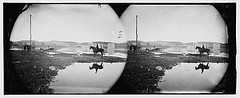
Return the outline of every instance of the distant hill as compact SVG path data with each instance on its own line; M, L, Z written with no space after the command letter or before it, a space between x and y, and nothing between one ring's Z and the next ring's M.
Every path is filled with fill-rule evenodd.
M220 44L221 51L226 51L224 52L228 51L228 44L226 43L209 42L194 42L186 43L175 41L152 41L146 42L142 41L138 41L138 45L142 47L143 48L153 49L154 47L157 48L165 49L170 48L184 48L191 47L193 48L197 46L201 46L200 47L204 45L207 48L211 49L213 48L213 44ZM132 45L130 44L134 45L136 44L135 40L130 40L129 42L128 40L128 45Z
M218 43L217 42L195 42L185 43L174 41L151 41L147 42L143 41L138 41L138 45L142 47L142 48L146 48L151 49L155 47L156 48L166 49L169 48L183 48L190 47L201 46L203 45L208 48L212 49L214 47L212 47L214 43ZM39 48L47 48L48 46L51 47L58 49L65 47L85 47L87 48L92 45L96 45L97 43L104 48L106 48L109 42L100 42L102 41L88 42L79 43L72 41L38 41L32 40L32 45ZM129 40L131 41L127 41L127 43L115 43L115 47L119 49L128 49L128 46L132 44L133 45L137 44L136 43L135 40ZM12 46L19 47L24 47L22 46L26 44L30 45L29 40L23 40L21 41L17 41L12 43ZM221 51L228 51L228 44L226 43L219 43L221 47Z
M49 47L47 46L55 48L71 47L80 47L84 46L87 47L89 46L98 44L104 47L105 47L111 42L100 42L102 41L88 42L79 43L72 41L38 41L32 40L31 43L34 47L45 48ZM16 41L12 42L12 46L20 48L24 46L22 45L28 44L26 45L30 45L30 41L28 40L24 40L20 41ZM115 43L115 47L118 48L125 48L127 47L127 43Z

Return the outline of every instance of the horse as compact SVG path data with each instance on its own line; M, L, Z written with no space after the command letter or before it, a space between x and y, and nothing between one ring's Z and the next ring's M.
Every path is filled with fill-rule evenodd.
M103 55L104 49L96 47L90 46L90 49L92 49L95 55L96 54L99 52L102 54L100 55Z
M100 65L96 63L94 63L91 68L89 65L89 68L90 70L95 69L96 70L95 75L97 73L98 69L103 69L103 63L100 64Z
M203 74L204 69L209 69L209 64L208 66L209 63L206 64L208 65L203 65L205 64L201 63L197 66L199 67L195 67L195 70L201 69L202 70L201 74Z
M196 49L198 49L201 55L202 54L205 52L209 55L210 49L204 48L197 46L196 45Z

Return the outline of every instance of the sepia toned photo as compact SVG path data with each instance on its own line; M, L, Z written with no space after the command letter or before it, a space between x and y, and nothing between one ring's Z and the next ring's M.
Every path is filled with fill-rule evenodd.
M29 4L21 3L3 3L4 29L4 88L4 95L21 94L47 94L60 95L64 94L77 95L87 95L91 94L104 95L112 95L125 94L129 95L140 94L149 94L160 95L168 94L172 95L181 94L236 94L236 3L180 3L176 4L162 3L111 3L69 4L55 3L51 4L43 3L37 4L33 3Z

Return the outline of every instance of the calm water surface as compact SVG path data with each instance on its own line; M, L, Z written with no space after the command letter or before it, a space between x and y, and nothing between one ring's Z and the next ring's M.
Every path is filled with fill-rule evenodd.
M163 91L160 92L167 93L209 93L220 81L224 75L226 71L228 64L229 63L180 63L169 70L165 70L165 75L160 77L157 87Z
M125 64L126 63L103 63L100 62L96 63L74 63L71 65L66 67L65 69L61 70L58 71L58 74L50 84L50 89L51 87L54 91L54 93L104 93L108 91L114 84L117 81L121 74L124 68Z

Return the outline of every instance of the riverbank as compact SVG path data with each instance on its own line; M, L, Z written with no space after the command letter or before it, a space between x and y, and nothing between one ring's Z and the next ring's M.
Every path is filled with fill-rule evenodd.
M109 92L110 93L118 94L119 92L126 93L133 93L131 94L140 93L152 93L161 92L161 89L157 88L157 84L159 81L160 76L164 76L165 74L165 70L173 69L171 68L179 63L184 63L182 62L189 63L205 62L218 63L223 63L228 62L228 58L222 57L207 56L197 55L192 55L172 54L154 54L150 52L140 51L136 52L132 51L129 51L128 54L127 62L125 66L125 68L121 76L118 81L115 85ZM221 84L219 85L217 89L223 89L223 85Z
M51 81L53 77L57 75L57 71L60 70L64 69L72 63L79 62L83 63L98 62L107 62L111 63L116 62L125 62L126 60L125 58L121 58L112 56L104 56L89 54L80 54L82 55L72 54L61 53L55 54L49 54L48 52L34 51L30 52L24 51L20 51L16 50L18 51L8 51L10 52L9 57L9 61L7 65L5 65L9 70L10 74L9 77L11 82L9 86L9 93L15 93L17 92L21 94L25 94L25 93L29 94L33 94L44 93L44 94L48 93L52 93L52 89L49 89L49 84ZM15 85L19 85L19 87L23 87L27 90L23 90L23 92L21 92L22 89L15 86ZM14 90L19 89L19 92Z
M15 93L24 94L50 94L53 92L52 89L49 89L49 84L53 78L53 76L56 76L58 71L64 69L72 63L78 62L82 63L99 62L107 62L111 63L118 62L123 62L127 61L124 69L122 74L117 82L113 88L107 93L120 93L122 94L129 93L133 94L138 93L154 93L162 90L156 87L160 77L158 76L163 76L165 71L170 69L178 64L183 62L190 63L202 62L223 63L228 62L228 58L224 57L205 56L197 55L168 54L154 54L150 52L142 51L135 52L131 51L128 52L128 59L111 56L104 56L89 54L79 54L81 55L73 54L67 54L63 53L55 54L50 54L46 52L36 51L30 53L16 50L10 51L8 64L4 65L9 69L10 75L9 73L10 83L9 92L6 92L6 94L17 94ZM221 85L217 89L224 89Z

